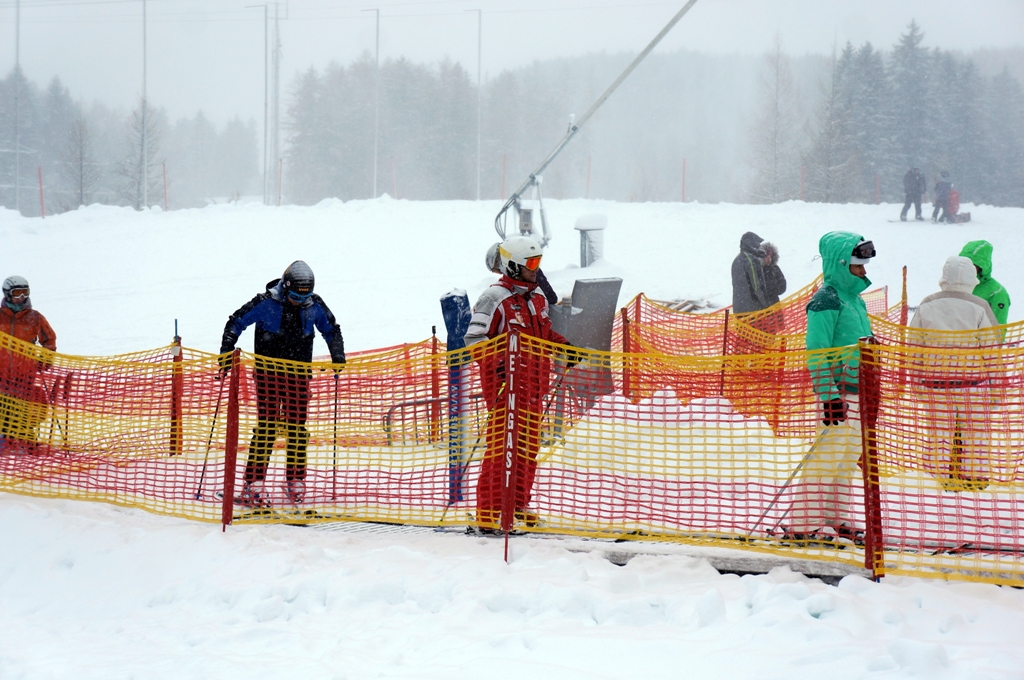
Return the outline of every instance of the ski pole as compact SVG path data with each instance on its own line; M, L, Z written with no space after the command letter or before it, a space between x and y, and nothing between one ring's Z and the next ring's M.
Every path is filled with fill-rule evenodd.
M43 385L44 392L49 396L49 404L51 408L51 416L50 429L48 437L48 445L52 450L53 444L53 436L54 424L57 427L64 445L64 454L71 455L67 450L68 442L67 424L62 426L59 418L57 402L59 389L62 382L64 383L63 393L66 402L70 384L71 374L69 373L63 380L59 377L55 379L52 391L47 389L44 380Z
M547 416L549 411L555 400L562 386L565 379L574 366L572 367L567 366L558 379L553 389L547 404L540 418L538 425L542 423ZM579 366L585 361L589 363L589 359L584 359L575 364L575 366Z
M541 416L542 421L547 415L562 385L565 378L568 374L570 369L567 368L557 380L547 404Z
M806 463L815 452L822 441L831 431L831 426L825 426L825 428L819 437L818 437L793 471L782 487L754 524L745 538L749 540L758 526L775 506L794 480ZM785 512L768 531L770 535L777 527L785 516Z
M454 486L457 489L461 486L462 480L470 465L474 460L478 449L489 428L502 397L505 389L505 383L502 383L495 401L495 406L489 413L481 433L477 438L465 462L460 462L458 472ZM450 495L438 524L443 524L445 518L448 510L455 502Z
M475 458L476 452L480 445L481 441L484 437L491 420L490 416L483 432L478 436L469 456L465 462L459 465L459 469L455 484L456 489L460 487L465 473ZM450 497L445 506L444 510L438 524L443 524L448 511L454 502Z
M224 385L227 375L220 375L220 387L218 391L218 395L207 445L200 479L194 496L197 501L202 497L201 489L204 482L210 450L212 445L212 440L218 417L222 398Z

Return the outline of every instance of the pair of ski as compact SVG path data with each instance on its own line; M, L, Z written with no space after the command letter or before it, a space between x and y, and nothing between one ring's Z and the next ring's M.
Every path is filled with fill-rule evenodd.
M266 521L273 521L293 525L305 525L313 521L326 518L312 509L303 509L300 504L293 501L291 507L279 508L271 506L261 507L253 506L241 496L236 496L233 503L240 508L233 513L233 519L237 521L253 520ZM288 490L286 485L284 488L286 496L288 496Z

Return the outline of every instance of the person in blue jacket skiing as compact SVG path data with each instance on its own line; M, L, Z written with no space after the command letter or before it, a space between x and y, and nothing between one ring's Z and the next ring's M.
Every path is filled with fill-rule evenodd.
M269 282L264 293L258 294L229 317L222 336L221 357L222 375L230 369L230 356L241 333L255 323L255 376L257 399L257 424L253 431L239 504L256 508L270 508L270 495L264 487L270 456L276 439L281 433L287 437L286 492L293 505L302 503L305 490L306 454L309 434L305 426L309 399L310 367L287 362L311 363L315 330L319 331L327 344L334 365L344 364L346 360L342 334L333 314L322 299L313 292L315 280L312 269L299 259L288 266L281 278Z

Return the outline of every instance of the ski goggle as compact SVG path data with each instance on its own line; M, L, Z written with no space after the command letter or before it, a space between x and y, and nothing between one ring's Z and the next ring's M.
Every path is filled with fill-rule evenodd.
M525 259L525 268L531 271L536 271L539 267L541 262L542 256L536 256Z
M12 300L23 300L29 298L30 292L28 288L18 288L16 289L12 289L9 291L9 295Z
M872 241L863 241L856 246L852 251L851 264L865 264L872 258L876 256L876 252Z
M309 299L312 294L312 290L305 293L298 292L300 291L289 290L287 294L289 298L298 302L303 302Z

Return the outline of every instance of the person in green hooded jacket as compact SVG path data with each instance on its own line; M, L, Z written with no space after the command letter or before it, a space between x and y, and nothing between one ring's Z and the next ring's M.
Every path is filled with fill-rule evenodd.
M852 232L831 232L820 238L819 249L823 264L824 283L806 306L808 365L817 399L821 405L818 438L800 466L801 478L794 490L794 501L787 536L797 541L847 539L859 541L863 535L862 503L856 498L857 463L860 457L860 412L857 386L859 363L858 340L873 335L866 306L860 295L870 284L864 266L875 254L873 243Z
M815 391L823 405L823 421L825 425L836 424L845 419L844 395L856 394L859 360L856 347L860 338L872 335L866 304L859 295L870 286L864 266L875 253L873 243L865 240L861 235L848 232L831 232L820 237L819 252L822 258L824 282L806 307L807 319L806 347L808 351L836 348L834 353L812 355L808 360Z
M1010 301L1009 295L1005 288L991 276L993 247L988 241L982 240L968 242L958 255L968 258L974 263L979 281L972 294L987 301L999 325L1003 325L1007 323Z

